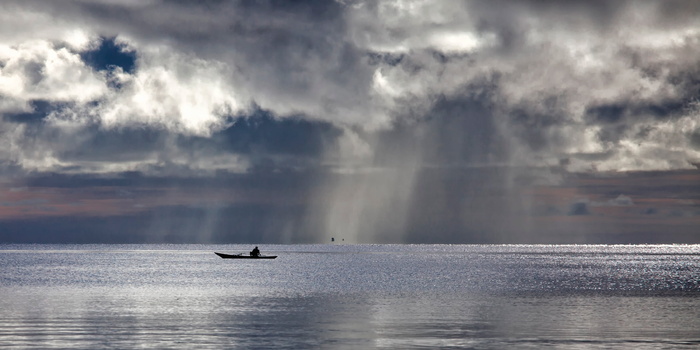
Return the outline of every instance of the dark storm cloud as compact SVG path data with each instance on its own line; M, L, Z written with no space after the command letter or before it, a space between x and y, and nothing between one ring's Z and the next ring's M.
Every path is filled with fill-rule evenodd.
M489 102L488 93L479 92L475 94L465 90L463 98L440 98L426 115L428 119L426 138L429 142L423 145L427 149L425 162L435 161L439 163L458 164L484 164L504 162L507 158L506 148L494 122L493 113L493 106ZM465 137L466 133L470 137Z
M295 117L277 118L267 111L257 110L250 115L231 117L230 126L214 133L209 137L187 136L178 136L174 144L183 153L205 157L210 157L216 155L238 155L246 158L249 164L247 171L251 172L288 170L305 171L319 171L324 167L323 156L328 152L332 152L339 138L342 134L342 130L327 122L309 120Z
M399 1L4 1L0 9L0 164L7 174L33 174L26 178L6 180L14 186L58 191L44 206L72 215L69 187L100 194L84 200L105 204L84 217L105 213L118 228L129 220L157 229L163 241L198 241L180 228L208 227L208 239L219 241L229 216L237 218L244 233L236 237L249 240L256 229L270 235L277 230L297 240L335 236L367 242L511 242L543 241L564 223L577 222L577 236L552 240L581 242L615 226L604 220L629 220L627 209L658 208L660 213L689 212L683 203L668 204L676 192L686 201L697 200L691 184L666 179L696 179L694 174L662 173L660 182L642 180L649 174L631 173L626 184L595 177L600 172L691 169L700 159L698 87L699 32L696 28L700 6L694 2L578 1L469 2ZM38 192L7 195L15 210L40 197ZM231 197L203 197L193 195L197 189L217 189ZM550 186L544 202L537 195L538 186ZM568 175L579 172L589 173L572 184ZM575 198L586 198L581 207L569 207ZM98 227L87 218L85 230ZM645 221L668 216L644 215ZM114 198L98 190L106 186Z
M499 106L487 112L486 130L470 127L463 129L464 139L498 136L514 139L508 147L522 148L515 157L524 164L552 165L570 156L569 170L623 170L689 166L687 158L695 154L663 152L691 112L695 82L692 16L676 14L697 10L693 3L577 2L502 2L434 4L423 2L407 4L388 2L122 2L26 2L7 2L6 8L34 15L50 13L57 27L55 44L72 19L78 18L89 43L70 44L87 66L100 72L110 65L123 67L126 75L102 76L106 88L123 87L123 91L107 93L95 107L73 108L78 117L87 114L111 127L143 123L175 132L207 137L226 128L229 115L252 114L256 104L277 117L298 117L325 121L341 127L386 128L412 118L429 118L444 100L458 99L480 87L488 90L476 103ZM627 154L635 152L628 144L644 143L647 161L636 165ZM575 154L611 154L595 164L585 164ZM44 62L34 59L23 68L36 73ZM21 35L44 34L39 26L27 26ZM674 127L664 130L653 127L660 120L672 120ZM207 96L220 96L223 100L208 100ZM63 112L63 121L74 114Z
M275 154L287 154L304 156L319 157L330 145L334 144L336 138L340 135L341 131L330 123L318 121L310 121L299 118L292 118L276 119L269 112L259 111L249 116L235 118L231 126L214 134L209 140L217 144L221 148L238 153L249 154L257 152Z
M380 166L399 166L402 160L399 156L403 153L410 157L419 157L421 163L434 166L449 165L485 164L489 162L505 161L508 156L494 124L492 106L479 96L466 95L462 97L442 97L437 100L432 108L415 120L396 123L391 130L379 131L374 162ZM465 137L466 132L470 137Z
M683 112L691 105L692 101L688 101L684 96L680 100L674 101L666 101L656 104L639 104L632 102L591 106L586 111L586 115L589 120L588 123L592 125L600 125L605 127L598 135L599 139L604 142L616 142L625 137L630 130L634 128L635 124L647 122L651 120L667 120L681 117ZM642 142L648 135L649 130L643 130L636 133L633 137Z
M167 135L163 130L144 128L103 129L96 125L84 127L80 133L84 135L74 146L64 150L58 154L61 159L67 161L98 161L109 162L140 161L149 156L160 152L164 147Z

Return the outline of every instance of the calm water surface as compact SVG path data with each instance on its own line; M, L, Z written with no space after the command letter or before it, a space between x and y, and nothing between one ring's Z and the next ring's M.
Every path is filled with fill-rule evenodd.
M380 348L565 349L671 349L700 347L700 246L629 246L327 245L262 245L263 254L279 255L276 260L225 260L213 255L214 251L233 253L250 251L251 246L227 245L0 245L0 347L35 348L195 348L288 349L311 348L348 349Z

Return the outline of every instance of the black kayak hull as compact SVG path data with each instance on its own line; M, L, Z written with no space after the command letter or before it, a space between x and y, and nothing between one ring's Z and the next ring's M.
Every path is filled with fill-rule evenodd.
M227 259L274 259L278 256L254 256L239 254L231 255L233 254L227 254L215 252L215 254L222 258Z

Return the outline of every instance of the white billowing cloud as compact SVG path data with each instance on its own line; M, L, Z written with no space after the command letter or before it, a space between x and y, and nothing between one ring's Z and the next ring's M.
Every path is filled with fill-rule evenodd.
M226 117L241 112L246 105L240 104L230 83L227 65L180 54L167 47L148 47L140 50L139 67L132 75L119 68L109 72L95 70L83 61L79 52L99 47L99 39L92 39L81 30L74 30L63 40L52 41L36 39L12 46L0 44L0 113L16 114L21 113L30 114L36 112L33 101L61 104L62 108L50 111L44 120L47 127L54 128L61 137L42 137L40 133L28 140L27 135L34 133L29 126L4 123L0 130L4 143L2 159L18 165L28 171L90 172L139 171L150 173L152 167L161 167L161 161L145 153L140 160L122 161L91 161L67 160L62 156L63 152L72 152L87 125L97 122L102 128L141 127L164 129L180 134L205 136L225 126ZM209 169L227 169L238 171L246 165L238 156L221 165L221 160L212 159L189 162L195 169L198 164L214 167ZM167 160L173 165L177 161Z
M99 98L108 91L103 77L84 64L79 55L64 48L56 48L50 42L42 40L34 40L12 47L0 44L0 62L4 63L0 71L0 93L4 100L13 101L15 105L23 106L22 110L26 111L28 102L34 100L83 103Z
M235 87L231 85L229 78L231 74L228 66L220 62L212 62L181 54L166 47L145 47L139 49L139 66L133 76L120 71L115 76L122 88L105 96L105 101L97 112L103 124L107 127L116 127L137 124L163 127L180 133L200 135L208 135L213 131L223 127L227 116L238 114L250 106L248 99L241 99Z
M99 101L97 107L76 106L75 111L63 111L62 115L71 115L100 121L107 127L118 127L132 123L166 128L187 134L206 135L220 127L225 116L241 112L251 101L240 102L231 80L232 66L213 60L206 60L187 52L181 52L169 45L160 45L122 35L108 23L96 23L99 19L77 17L80 4L74 3L64 8L32 2L21 4L8 2L3 7L0 27L14 27L3 32L13 32L12 36L0 36L0 106L3 111L30 111L29 101L36 100L82 104ZM138 50L138 69L131 75L118 70L107 75L103 72L95 72L82 61L78 53L98 47L101 35L119 34L118 41L132 50ZM117 2L103 1L94 5L126 11L145 9L149 2ZM120 83L124 88L118 91L109 86L109 80ZM102 24L111 31L105 33L101 28ZM128 33L128 24L120 29Z
M595 171L611 172L616 171L667 170L689 168L700 160L700 150L694 148L690 143L690 135L700 128L700 115L696 110L687 110L685 115L668 121L651 121L642 122L632 127L621 137L620 141L613 145L605 145L597 140L580 141L580 144L599 146L599 149L577 150L581 153L613 152L609 158L593 162L587 161L573 160L569 166L569 170L582 172ZM594 131L601 129L590 129Z

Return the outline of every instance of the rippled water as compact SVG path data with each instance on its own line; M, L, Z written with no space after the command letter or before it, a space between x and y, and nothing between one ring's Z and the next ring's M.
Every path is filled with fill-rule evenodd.
M0 245L0 347L59 348L261 348L463 348L486 349L521 348L627 348L631 349L696 348L700 346L700 246L569 246L381 245L287 245L261 246L263 253L280 256L274 260L223 260L212 252L246 252L250 246L153 245Z

